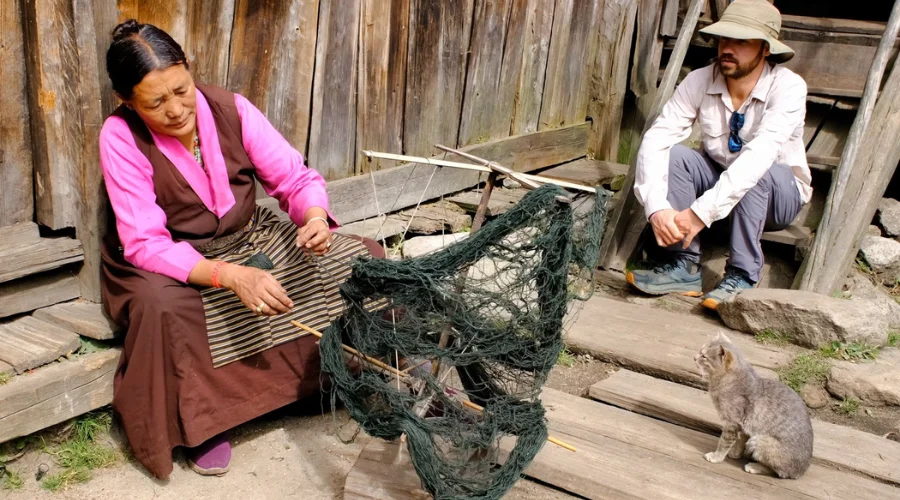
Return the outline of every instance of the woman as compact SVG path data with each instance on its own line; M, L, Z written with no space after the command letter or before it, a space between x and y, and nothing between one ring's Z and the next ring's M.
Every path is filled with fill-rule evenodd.
M193 82L182 48L163 30L130 19L116 27L107 56L107 69L114 89L123 103L104 123L99 139L103 172L115 219L115 230L103 244L103 297L110 316L127 330L124 351L115 376L114 408L121 421L136 458L154 475L163 479L172 472L172 448L186 445L189 465L201 475L222 475L230 468L231 448L224 431L319 390L319 354L314 340L289 324L291 319L323 329L342 311L337 285L349 275L349 259L362 255L384 256L375 241L331 234L336 222L329 212L324 179L316 172L304 166L301 154L292 148L257 109L242 96ZM256 180L280 205L293 222L283 222L255 204Z

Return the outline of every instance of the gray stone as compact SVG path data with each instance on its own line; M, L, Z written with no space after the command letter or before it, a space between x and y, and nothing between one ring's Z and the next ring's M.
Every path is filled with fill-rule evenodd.
M869 236L879 236L877 237L884 236L880 227L876 225L869 225L866 231L866 235Z
M465 233L460 233L441 235L414 237L404 242L402 249L403 258L413 258L428 254L443 248L453 243L466 239L470 233Z
M860 301L867 302L874 306L887 321L890 328L900 330L900 304L892 297L887 292L883 287L875 285L872 281L869 276L855 270L844 285L846 290L843 294L844 297L852 301Z
M890 198L884 198L881 202L878 209L878 221L887 236L895 237L900 235L900 201Z
M827 391L821 385L813 384L806 384L801 388L800 395L808 407L814 409L824 408L830 401L830 397Z
M900 406L900 349L884 348L875 361L855 363L840 361L833 364L827 383L827 388L830 393L842 399L854 398L867 405L876 406Z
M798 290L770 289L755 288L743 291L732 299L721 304L718 309L719 314L729 328L751 333L758 333L767 329L771 329L793 337L796 344L808 347L816 347L835 340L844 342L863 341L881 346L887 339L888 322L879 309L866 301L851 301Z
M510 177L503 178L502 186L509 189L518 189L522 188L521 183Z
M876 273L881 280L886 284L890 286L895 285L900 278L900 241L882 237L870 236L864 236L861 246L860 252L872 271Z

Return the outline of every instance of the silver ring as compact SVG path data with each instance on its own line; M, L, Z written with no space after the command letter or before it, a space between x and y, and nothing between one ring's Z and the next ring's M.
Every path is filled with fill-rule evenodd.
M326 248L330 248L332 246L332 242L331 240L327 240L326 243Z
M263 307L267 306L266 305L265 302L260 303L256 308L256 312L261 315Z

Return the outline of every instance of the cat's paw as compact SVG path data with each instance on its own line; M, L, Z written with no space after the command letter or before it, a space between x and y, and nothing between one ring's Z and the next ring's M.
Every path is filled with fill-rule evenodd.
M724 461L724 455L719 455L718 453L714 452L710 452L706 454L705 453L704 457L708 462L715 463L720 463Z
M753 462L745 464L744 468L745 472L752 474L772 474L771 469L764 465L759 463Z
M728 452L727 456L732 459L739 459L743 457L744 453L744 449L736 445Z

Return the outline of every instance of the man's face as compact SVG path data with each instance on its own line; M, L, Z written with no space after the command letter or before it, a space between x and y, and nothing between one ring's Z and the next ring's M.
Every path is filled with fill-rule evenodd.
M760 65L769 54L768 46L763 40L744 40L721 37L718 46L718 64L723 75L729 78L739 79L749 74Z

